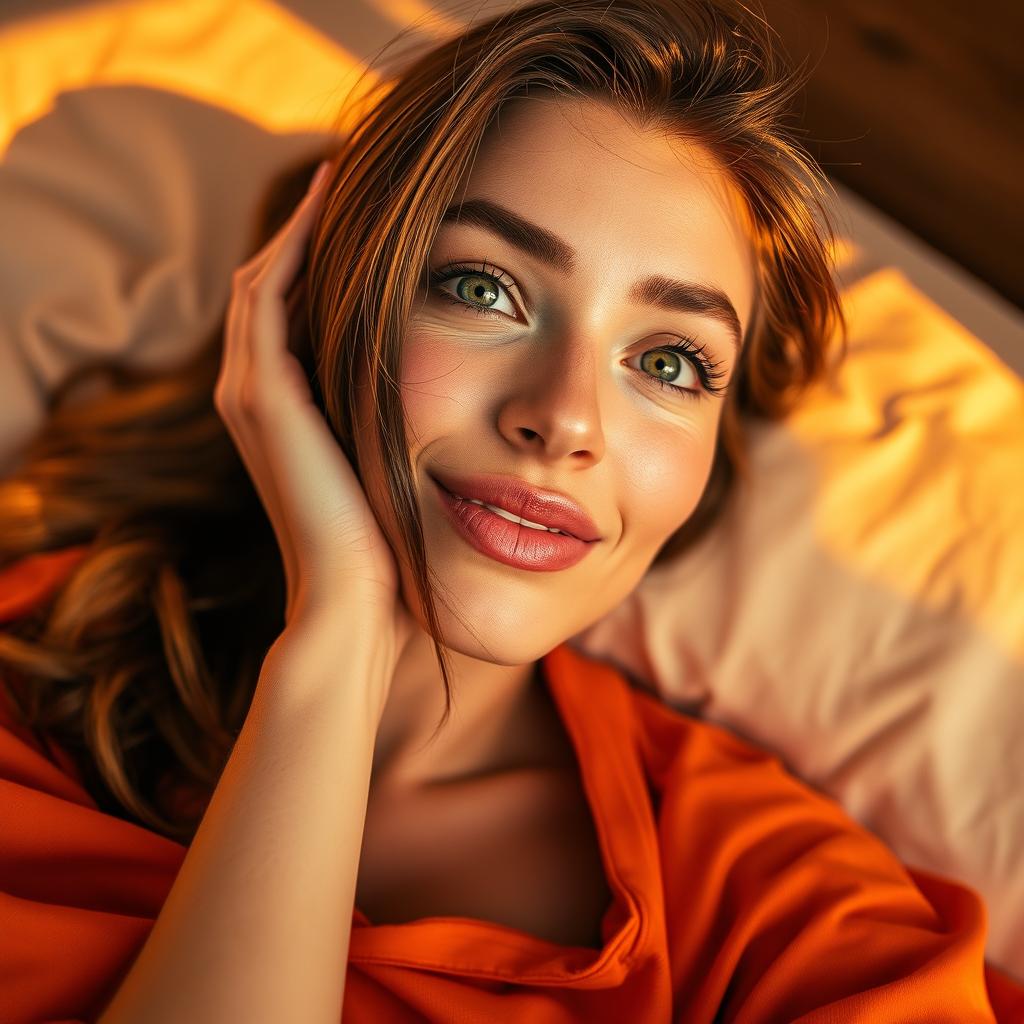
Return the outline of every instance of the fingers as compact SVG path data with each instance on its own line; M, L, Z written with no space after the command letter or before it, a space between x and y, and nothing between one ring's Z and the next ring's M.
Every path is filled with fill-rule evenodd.
M223 406L230 412L242 415L251 403L250 369L254 350L264 354L285 340L286 323L283 318L270 315L265 319L275 321L276 331L270 333L260 332L255 338L252 326L271 301L275 290L279 296L286 285L277 269L278 262L283 256L285 266L297 267L314 217L319 206L316 187L326 179L323 174L318 182L315 174L309 191L276 234L246 263L234 271L225 324L222 364L215 391L218 408ZM325 161L321 168L329 167L329 163Z
M322 184L326 175L317 173L309 191L274 237L251 259L235 271L226 318L221 371L214 392L215 404L246 466L277 535L289 581L296 577L297 557L277 481L268 457L263 423L268 417L268 405L280 398L281 378L270 371L277 361L290 355L286 350L287 323L281 296L298 266L319 204L316 186Z
M297 555L287 530L279 493L261 441L258 415L247 385L249 360L247 339L249 328L249 302L233 301L233 309L229 317L230 325L226 331L223 376L215 396L215 404L231 436L278 539L286 577L290 582L295 576Z
M258 254L259 267L256 274L261 292L281 297L294 277L302 258L306 241L325 192L322 186L326 182L330 163L325 160L314 175L307 192L279 231L268 244L267 252Z
M305 256L312 227L320 210L325 190L322 186L326 176L322 173L328 165L322 165L305 197L298 205L273 241L272 246L253 277L249 289L250 313L261 325L261 330L252 334L251 358L266 362L267 372L274 374L285 372L281 361L287 354L288 313L284 299Z
M313 400L309 383L298 359L288 349L288 315L285 306L325 192L326 176L315 183L272 239L234 275L225 329L224 358L214 400L235 442L273 526L284 563L287 583L286 622L297 603L301 608L357 600L375 607L391 607L380 599L382 591L392 600L398 589L398 573L392 550L353 468Z

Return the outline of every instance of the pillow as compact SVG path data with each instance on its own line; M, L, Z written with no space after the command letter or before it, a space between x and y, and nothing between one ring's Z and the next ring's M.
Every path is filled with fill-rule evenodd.
M849 359L833 380L820 384L784 423L760 424L751 431L751 477L709 535L676 563L654 569L625 603L573 640L574 646L618 664L634 682L779 754L795 774L833 797L907 862L972 884L984 898L990 914L990 961L1024 980L1024 801L1018 781L1024 776L1024 590L1022 391L1020 381L987 348L923 296L896 266L884 266L843 291L851 329ZM353 60L342 48L267 2L182 1L170 29L158 3L72 12L0 36L0 58L15 68L7 151L0 172L0 398L0 468L9 470L43 420L48 396L76 367L103 357L156 368L186 359L221 319L263 189L276 174L331 147L321 119L335 116ZM398 28L377 17L378 45ZM366 5L354 4L342 36Z
M177 364L198 348L226 313L232 270L246 259L256 214L268 182L284 169L310 159L329 146L331 136L315 133L273 135L225 110L209 107L186 97L135 86L109 86L59 94L51 111L16 134L0 164L0 221L5 227L0 243L0 473L12 470L25 444L43 422L50 394L77 368L101 360L156 370Z

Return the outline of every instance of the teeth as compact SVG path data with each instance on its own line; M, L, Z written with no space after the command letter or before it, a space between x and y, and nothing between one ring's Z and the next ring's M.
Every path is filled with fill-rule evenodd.
M516 516L505 510L477 499L461 499L485 507L502 517L512 522L518 523L531 528L559 534L563 534L563 531L532 522L521 517Z

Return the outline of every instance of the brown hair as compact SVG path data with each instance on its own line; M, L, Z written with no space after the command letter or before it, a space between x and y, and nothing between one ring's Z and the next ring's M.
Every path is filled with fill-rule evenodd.
M803 80L778 57L763 19L730 0L544 0L493 17L410 59L365 94L363 108L336 155L331 184L290 299L294 348L310 371L315 395L343 451L358 472L352 424L357 376L371 389L390 499L431 631L446 691L450 682L430 580L399 391L401 343L435 231L489 124L505 102L534 88L614 102L641 127L702 144L724 164L748 205L757 272L755 309L723 411L711 476L695 512L659 553L655 563L678 556L709 529L745 468L742 421L780 418L826 369L833 340L845 351L845 331L830 265L831 224L824 177L787 128L788 109ZM284 574L273 531L211 399L220 363L222 324L193 360L158 379L110 366L75 375L54 395L52 415L13 475L0 483L0 558L5 565L28 554L88 543L84 558L53 598L0 633L0 661L17 672L18 689L6 687L24 724L57 742L77 760L100 807L183 841L192 837L204 803L184 809L163 801L162 782L182 783L207 796L214 788L245 717L263 659L284 624ZM313 169L312 162L274 182L252 249L271 236L297 202ZM71 403L69 395L95 372L110 380L112 394Z

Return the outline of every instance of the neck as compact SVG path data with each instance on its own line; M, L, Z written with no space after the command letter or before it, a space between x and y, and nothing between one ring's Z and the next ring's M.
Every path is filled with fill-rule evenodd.
M407 643L397 665L377 734L370 788L395 785L405 788L423 787L470 776L487 774L529 762L535 737L529 725L549 700L536 662L513 666L497 665L450 650L452 698L451 714L446 724L432 737L444 711L445 697L441 674L429 635L421 630Z

